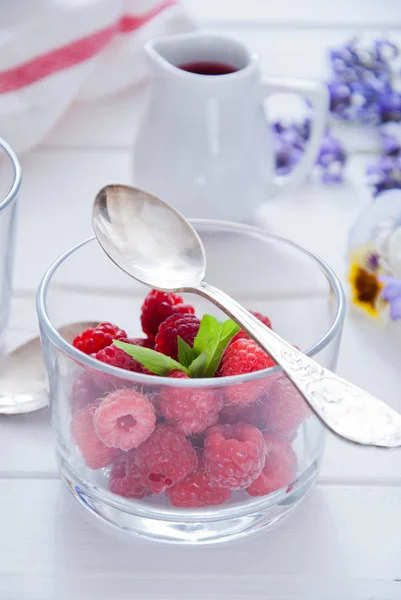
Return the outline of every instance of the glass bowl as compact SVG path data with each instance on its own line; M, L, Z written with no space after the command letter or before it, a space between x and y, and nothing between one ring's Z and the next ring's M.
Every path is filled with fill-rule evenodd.
M176 379L129 372L100 362L80 352L58 333L58 328L68 323L87 320L112 322L125 329L130 337L143 337L140 328L140 306L149 290L120 271L105 255L95 239L91 238L68 251L49 268L39 288L37 304L43 350L48 372L50 403L58 463L62 477L80 503L103 519L135 535L158 541L196 544L226 541L254 532L275 522L288 512L303 498L314 482L324 447L324 428L277 367L243 375L205 379ZM269 316L276 331L329 368L335 369L345 311L342 288L333 271L318 257L290 241L252 227L214 221L192 220L205 246L208 263L205 281L221 288L250 309ZM122 388L140 399L155 416L138 447L127 451L129 444L106 436L99 406L112 403L110 396ZM208 424L218 422L217 429L194 433L193 429L178 434L163 407L179 395L194 403L206 394L212 394L218 407ZM193 305L198 316L208 313L223 319L223 314L206 300L192 295L184 295L184 301ZM135 419L114 413L114 427L125 432L138 425ZM201 502L222 502L201 507L191 506L202 497ZM143 495L149 486L154 493L138 498L123 495ZM198 460L200 471L188 473ZM255 481L263 467L264 479ZM215 445L222 443L220 455ZM156 418L156 430L151 433Z
M21 181L21 168L18 160L12 149L5 141L0 138L0 256L0 367L4 354L4 334L8 323L12 286L12 268L14 252L15 224L17 197Z

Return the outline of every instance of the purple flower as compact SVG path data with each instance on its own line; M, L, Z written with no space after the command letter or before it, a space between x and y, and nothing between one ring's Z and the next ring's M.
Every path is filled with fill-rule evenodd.
M372 271L376 271L378 269L379 265L379 255L376 253L371 253L368 258L368 263L369 267Z
M369 123L382 123L396 121L401 121L401 94L393 88L393 83L396 73L396 68L392 64L399 54L397 47L387 40L376 40L370 48L361 47L357 39L353 39L343 46L330 50L329 56L332 72L332 79L327 83L330 96L330 109L332 114L344 120L354 120Z
M382 123L390 122L392 121L397 122L401 121L401 94L395 91L389 90L382 94L379 99L379 112L381 119Z
M375 40L374 47L375 51L377 60L386 62L387 60L391 60L395 58L399 55L399 51L396 45L392 43L387 40Z
M374 195L375 197L384 190L393 189L401 189L401 156L394 156L382 155L375 164L369 165L367 168L366 173L368 177L368 183L374 187Z
M292 122L287 125L279 121L272 124L272 129L275 148L275 152L276 172L281 175L285 175L289 173L299 161L303 153L310 136L311 122L308 118L299 123ZM343 178L343 172L347 157L344 149L338 140L327 130L323 139L321 147L316 164L321 173L322 181L326 183L337 182L342 182Z
M387 134L389 133L382 132L381 137L383 152L386 156L392 157L396 157L401 155L401 140L397 139L396 135Z
M343 178L343 172L347 157L346 153L339 140L332 135L330 131L327 130L323 140L317 160L317 165L321 167L322 171L322 180L326 183L335 183L342 182Z
M390 315L392 320L397 320L401 319L401 281L388 276L379 276L379 281L385 285L382 291L382 295L384 299L390 303Z

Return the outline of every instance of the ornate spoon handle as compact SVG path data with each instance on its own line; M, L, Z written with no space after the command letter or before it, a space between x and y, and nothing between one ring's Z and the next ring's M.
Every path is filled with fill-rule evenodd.
M336 434L348 440L359 444L392 447L401 446L401 415L381 401L322 366L298 350L264 325L248 311L224 292L203 282L196 287L181 290L195 293L207 298L231 317L261 346L266 350L279 365L322 421Z

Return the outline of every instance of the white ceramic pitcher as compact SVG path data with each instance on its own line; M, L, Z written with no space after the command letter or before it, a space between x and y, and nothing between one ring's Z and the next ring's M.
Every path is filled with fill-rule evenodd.
M328 101L325 85L309 81L275 78L261 79L257 57L253 55L238 41L208 32L195 32L162 37L147 43L145 50L151 62L152 78L149 103L139 131L134 154L134 184L164 199L188 216L242 221L251 219L257 207L282 191L295 188L302 182L312 167L318 151L325 125ZM307 148L300 162L289 176L281 177L275 175L273 141L266 120L263 102L266 97L276 93L297 93L308 99L314 109L314 118ZM229 65L233 72L217 75L203 74L202 65ZM188 72L180 66L198 64L198 72Z

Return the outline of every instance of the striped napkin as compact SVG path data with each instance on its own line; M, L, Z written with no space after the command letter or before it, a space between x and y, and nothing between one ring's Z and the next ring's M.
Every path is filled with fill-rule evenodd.
M0 136L5 138L18 153L37 145L75 100L89 101L118 92L147 78L147 65L142 49L145 42L150 38L170 33L176 33L193 29L194 25L176 0L37 0L30 2L23 0L13 0L13 2L0 2Z

